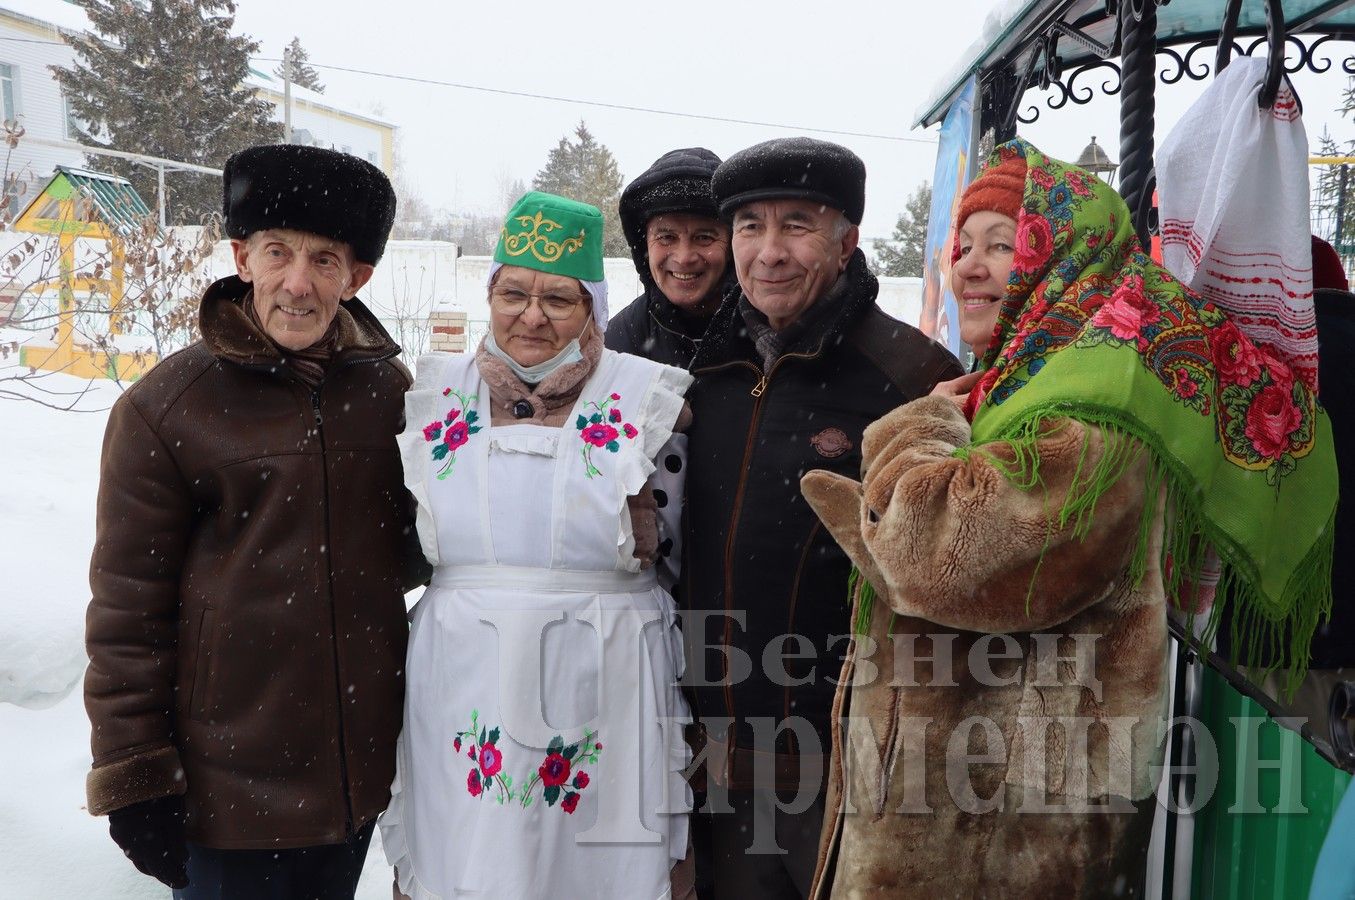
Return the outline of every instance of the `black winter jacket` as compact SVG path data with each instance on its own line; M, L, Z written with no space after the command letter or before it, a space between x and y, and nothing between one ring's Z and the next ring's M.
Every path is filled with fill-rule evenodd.
M717 314L691 367L697 381L687 395L693 411L686 492L688 521L681 594L691 670L698 718L732 716L737 746L754 747L749 717L804 717L818 733L822 752L829 752L830 711L850 624L847 586L850 564L799 492L800 477L812 469L825 469L859 479L864 427L896 407L928 393L937 382L964 374L954 356L912 327L887 316L875 303L879 285L858 249L843 275L846 295L833 298L842 308L821 318L772 365L766 377L737 305L742 293L733 291ZM728 645L748 653L753 673L738 683L728 683L721 647ZM772 678L764 669L764 650L779 656L785 645L784 673ZM810 752L815 748L795 746L781 734L776 750ZM724 611L703 620L696 610ZM782 668L779 658L770 657L774 675ZM800 648L783 636L801 634ZM747 616L741 625L722 613Z
M633 354L661 363L685 369L689 366L700 345L701 337L708 322L683 316L652 282L647 274L641 277L647 290L609 320L605 335L605 346L614 351Z
M1312 668L1335 669L1355 666L1355 504L1348 499L1355 495L1352 485L1355 480L1355 382L1349 362L1351 353L1355 348L1355 295L1347 291L1319 289L1314 294L1319 346L1319 398L1330 418L1341 487L1335 522L1335 548L1332 574L1333 607L1330 619L1319 625L1311 644Z

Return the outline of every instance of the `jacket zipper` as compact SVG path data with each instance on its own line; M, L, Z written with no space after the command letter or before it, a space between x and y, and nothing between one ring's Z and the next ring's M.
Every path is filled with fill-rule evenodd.
M728 649L732 639L733 583L731 562L733 558L735 537L745 493L754 440L758 429L764 394L771 378L786 359L794 357L809 359L816 357L817 353L786 354L776 360L769 371L765 372L750 362L738 361L729 365L746 366L758 373L758 380L750 392L754 400L744 452L726 539L724 558L724 591L726 615L722 643ZM732 688L729 679L729 654L727 649L723 659L722 681L727 713L731 720L736 719ZM728 735L727 752L732 757L736 744L736 731ZM703 374L725 366L702 369Z
M344 695L339 658L338 624L334 598L331 539L328 502L325 506L325 528L324 533L325 563L330 600L332 654L336 693L336 721L338 733L338 755L344 814L344 840L348 839L353 833L352 802L346 756L346 741L344 727ZM328 497L328 473L324 453L325 449L320 399L322 390L318 386L311 391L310 397L317 438L321 449L322 496Z
M763 395L767 379L758 368L749 363L744 363L759 373L759 380L752 392L754 402L729 524L727 531L723 563L724 573L724 594L726 614L722 639L724 647L722 681L727 714L731 720L731 730L736 728L733 693L729 677L729 649L732 639L733 583L731 560L733 556L735 534L740 517L754 441L758 429ZM737 731L733 730L726 736L727 748L727 758L732 758L737 741ZM726 771L730 767L727 759L725 763Z
M339 764L344 813L344 840L350 838L354 832L353 825L352 802L347 765L345 733L343 723L343 692L340 669L337 612L334 606L333 572L331 563L332 553L328 504L326 504L324 541L327 583L329 588L331 623L331 639L337 703L336 711L339 747ZM322 496L328 496L328 476L327 465L324 461L324 440L319 385L310 391L309 397L317 439L320 445L322 464ZM342 358L332 363L331 372L361 364L382 362L395 358L400 351L398 346L376 355ZM238 363L247 369L276 373L277 369L275 363ZM289 377L298 384L305 386L292 372Z

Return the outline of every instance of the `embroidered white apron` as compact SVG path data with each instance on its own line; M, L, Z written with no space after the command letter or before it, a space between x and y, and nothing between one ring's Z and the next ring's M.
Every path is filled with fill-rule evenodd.
M406 430L400 437L407 483L419 504L418 527L425 552L436 567L433 581L414 609L408 655L405 719L390 807L381 820L383 841L403 892L418 900L459 897L531 898L562 896L627 899L668 897L669 870L686 852L689 794L679 772L690 758L680 730L690 713L675 683L681 674L682 652L672 599L633 557L634 541L625 500L654 474L654 459L671 434L690 376L679 370L606 350L564 427L489 425L489 391L470 356L425 356L406 402Z

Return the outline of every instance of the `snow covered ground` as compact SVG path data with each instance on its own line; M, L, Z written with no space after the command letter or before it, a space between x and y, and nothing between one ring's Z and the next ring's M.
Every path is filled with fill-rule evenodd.
M89 816L84 806L84 778L90 764L89 729L78 684L84 669L83 623L88 594L87 570L94 532L94 506L101 442L108 409L119 394L116 387L103 382L79 397L75 411L58 411L30 402L0 398L0 651L0 849L0 898L23 900L66 898L116 899L169 897L169 890L137 872L108 837L106 821ZM389 900L391 875L376 837L357 897L363 900ZM63 405L87 387L83 381L56 374L42 380L47 400Z

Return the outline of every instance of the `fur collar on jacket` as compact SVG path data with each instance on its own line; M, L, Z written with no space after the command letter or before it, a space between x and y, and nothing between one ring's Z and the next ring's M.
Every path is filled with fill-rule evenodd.
M246 366L276 366L284 363L284 355L259 327L252 323L242 304L251 287L237 276L229 276L212 283L205 292L199 306L199 328L204 343L216 358ZM373 314L356 297L341 303L337 312L338 334L333 359L349 361L384 359L397 355L400 349Z

